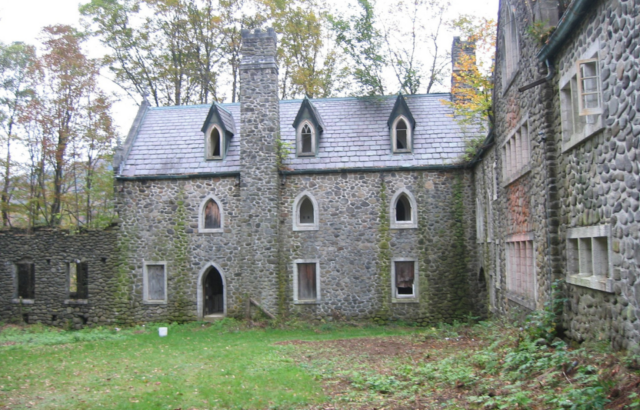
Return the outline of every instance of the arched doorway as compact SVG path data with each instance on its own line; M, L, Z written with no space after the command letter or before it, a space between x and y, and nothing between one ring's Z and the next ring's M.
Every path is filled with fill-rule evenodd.
M202 279L203 299L203 316L224 314L224 285L222 277L220 273L216 268L212 266L208 270Z

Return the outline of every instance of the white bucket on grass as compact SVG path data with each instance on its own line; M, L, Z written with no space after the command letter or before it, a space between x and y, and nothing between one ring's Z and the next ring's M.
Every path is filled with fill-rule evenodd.
M166 327L159 327L159 335L160 337L164 337L167 336L168 332L168 328Z

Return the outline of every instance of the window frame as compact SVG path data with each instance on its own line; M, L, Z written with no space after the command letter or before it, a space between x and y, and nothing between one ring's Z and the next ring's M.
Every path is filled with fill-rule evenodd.
M609 225L598 225L584 227L568 228L566 234L565 248L566 264L566 282L573 285L585 287L609 293L613 293L613 253L612 246L611 229ZM596 260L602 260L602 254L603 250L606 254L606 268L604 273L599 269L594 269L597 265ZM603 238L607 240L606 249L598 248L593 245L597 244L599 238ZM587 252L582 252L581 247L587 244L587 241L590 245L588 261L582 259ZM589 265L591 272L587 272L583 267Z
M223 233L225 225L225 216L224 207L222 202L216 195L210 194L204 198L199 207L198 216L198 233ZM206 205L209 200L213 200L218 206L220 213L220 228L205 228L205 216L204 214Z
M527 114L514 128L500 146L503 165L502 170L503 182L505 186L510 184L518 179L531 170L531 157L532 149L529 119ZM522 148L523 134L522 129L526 129L526 158L522 157L523 152ZM511 158L512 157L515 153L515 157Z
M405 188L402 188L397 191L392 198L389 209L390 225L390 229L414 229L418 227L418 221L417 204L415 199L412 193ZM411 206L411 221L396 221L396 206L399 199L404 193L407 197Z
M599 41L595 41L577 60L574 64L567 64L568 69L561 75L558 83L561 119L562 141L562 153L566 152L584 141L601 132L604 128L603 114L604 110L604 103L602 91L602 83L599 75L601 58L599 54L600 46ZM580 64L595 61L598 73L597 80L600 106L596 109L581 110L582 100L580 76L579 70Z
M418 258L408 257L395 257L391 259L391 281L392 303L420 303L419 286L419 263ZM396 262L414 262L414 272L413 295L400 295L397 293L396 282L396 268L395 266Z
M296 133L296 157L315 157L317 154L317 132L316 128L313 123L309 120L303 120L298 126ZM303 148L302 139L302 130L305 125L309 126L311 133L311 152L302 152L302 146Z
M510 235L504 242L505 267L506 291L507 297L511 300L519 304L532 310L536 310L537 292L536 248L536 245L533 232ZM509 246L516 243L525 243L525 259L528 253L526 245L529 241L531 244L531 281L531 289L532 294L521 294L514 291L513 284L513 275L517 274L518 262L515 267L511 264L517 260L511 256L516 256L511 253Z
M319 259L297 259L292 261L293 281L292 279L293 288L293 292L294 304L316 304L320 303L321 299L321 284L320 279L321 277L320 272ZM299 279L298 264L315 264L316 288L316 299L299 299L299 290L298 292Z
M603 103L602 88L600 78L599 60L596 56L588 59L581 59L576 62L576 69L578 93L579 116L585 116L603 114ZM595 67L596 75L589 78L595 79L597 91L589 94L597 94L599 105L595 108L588 108L584 107L584 99L583 97L586 92L583 88L583 82L582 71L580 68L582 64L595 63Z
M168 291L167 284L168 274L167 267L168 263L165 261L143 261L143 304L168 304ZM164 272L164 299L149 299L149 291L148 268L151 265L158 265L163 266Z
M394 154L403 154L412 153L413 147L413 131L411 127L411 123L408 118L403 115L398 115L394 120L391 130L392 130L391 134L392 152ZM407 133L407 144L408 148L404 149L397 149L397 125L401 119L407 127L406 131Z
M484 220L485 220L484 215L484 205L482 201L481 195L476 198L476 243L485 243Z
M226 136L222 129L219 125L214 123L210 125L205 134L205 160L212 161L220 160L224 160L226 152ZM220 137L220 156L215 156L211 155L212 149L211 138L212 140L212 132L216 128Z
M504 29L502 31L503 44L502 73L502 88L504 93L509 89L519 71L520 53L520 37L518 31L516 9L506 0L506 21Z
M315 198L310 192L305 190L296 196L293 202L292 215L293 218L292 223L292 227L293 231L312 231L319 230L319 208L318 203ZM314 223L300 223L300 208L305 197L309 198L313 206L314 216Z

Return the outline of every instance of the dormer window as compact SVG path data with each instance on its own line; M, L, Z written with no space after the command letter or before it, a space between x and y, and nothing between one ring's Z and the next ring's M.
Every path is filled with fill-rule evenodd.
M312 124L308 122L304 122L299 129L297 147L298 145L298 156L314 156L315 154L316 141L315 140L315 129Z
M410 130L407 125L407 121L402 117L401 117L396 120L394 127L394 152L407 152L411 151L411 135Z
M235 133L235 124L232 114L221 106L213 102L206 119L201 129L204 134L204 156L206 160L223 160L229 147L231 139Z
M405 99L400 93L396 99L395 103L387 122L390 132L391 151L395 154L398 153L411 153L413 148L413 134L416 124L415 120L413 117Z
M207 148L208 156L207 154L208 159L222 159L223 135L218 127L214 125L212 125L208 134L207 143L208 147Z

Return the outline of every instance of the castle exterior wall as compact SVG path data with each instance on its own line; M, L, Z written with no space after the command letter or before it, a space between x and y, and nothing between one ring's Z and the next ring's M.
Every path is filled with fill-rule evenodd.
M291 315L304 317L324 317L328 316L403 320L425 324L461 319L478 313L477 278L471 269L475 262L473 239L473 199L471 172L461 171L348 172L327 174L287 175L282 190L280 210L281 228L280 233L282 268L285 273L286 295L284 302ZM307 259L319 261L321 288L320 300L313 304L296 304L292 296L293 289L294 261ZM391 265L394 258L402 258L417 261L419 274L419 298L405 304L392 299ZM418 220L417 228L391 229L391 202L395 194L404 189L416 199ZM303 193L313 196L319 207L319 225L317 230L293 231L294 199Z
M507 4L505 0L501 4L494 93L495 125L495 142L493 154L497 157L497 179L504 182L504 157L503 144L524 118L528 118L531 151L530 170L513 182L500 184L494 208L494 223L499 243L499 262L504 281L492 290L497 296L495 310L503 314L529 307L512 301L508 294L501 297L507 276L504 240L519 230L533 231L535 247L536 309L542 309L551 298L551 284L558 280L567 281L561 287L568 301L564 305L563 322L567 335L576 340L610 340L615 348L637 349L640 337L640 282L638 278L640 262L638 167L637 155L640 126L638 115L640 83L638 76L639 3L628 1L593 1L585 10L579 22L550 59L553 75L549 81L522 92L518 89L548 74L545 65L536 59L542 47L527 31L527 22L532 22L531 8L524 1L512 1L518 26L520 61L512 82L503 81L505 52L504 38ZM579 59L592 58L594 49L598 59L599 79L603 104L602 128L578 142L563 134L561 85L566 84ZM575 254L568 244L574 236L597 231L609 249L596 259L608 258L609 266L605 277L595 287L592 275L575 272L571 266ZM476 184L492 160L491 154L486 154L476 169Z

